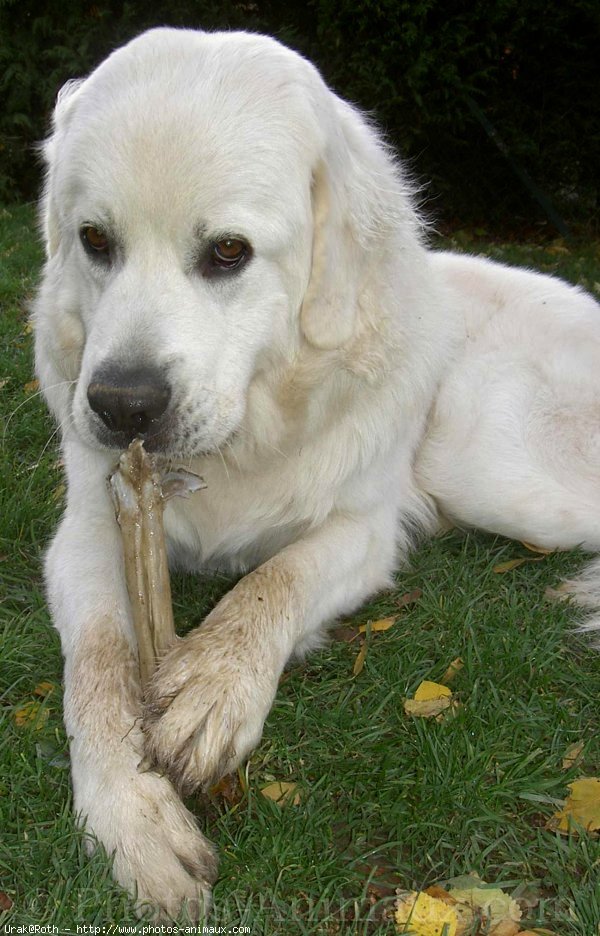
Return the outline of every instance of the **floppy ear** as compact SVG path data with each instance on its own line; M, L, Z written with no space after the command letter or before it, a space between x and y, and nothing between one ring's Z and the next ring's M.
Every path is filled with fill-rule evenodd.
M60 232L59 219L53 185L58 157L63 141L64 136L73 114L81 87L84 83L84 79L68 81L60 90L57 97L53 118L53 126L52 133L40 147L41 152L46 165L46 176L44 189L40 204L40 218L42 230L44 236L47 258L51 259L57 252L60 244Z
M328 122L325 151L313 173L313 252L311 276L301 311L301 328L306 339L318 349L331 350L346 345L360 329L363 300L373 281L385 264L391 264L400 242L416 244L419 239L419 223L411 202L410 188L402 178L399 167L378 134L357 110L327 91L330 106L320 117ZM389 282L391 266L382 273Z

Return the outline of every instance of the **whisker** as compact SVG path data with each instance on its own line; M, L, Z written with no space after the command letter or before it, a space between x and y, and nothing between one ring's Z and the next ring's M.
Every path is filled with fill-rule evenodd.
M20 409L40 396L47 390L51 390L63 386L73 386L76 382L76 380L64 380L55 384L35 392L27 396L27 398L17 405L9 415L6 420L3 428L2 439L2 447L4 447L6 440L6 435L10 424L14 416L18 413Z
M34 466L26 489L25 496L29 495L33 486L34 479L37 471L46 452L61 430L61 426L57 425L49 436L41 452L38 457L38 459Z
M272 444L261 438L259 439L260 445L264 446L268 448L285 459L286 460L290 460L290 456ZM254 432L246 427L241 426L237 428L236 432L240 433L244 433L253 440L257 440L258 438Z
M216 451L217 451L224 467L228 482L232 481L231 480L227 464L224 457L220 447L217 447Z
M234 447L231 439L227 439L224 444L229 450L230 455L234 460L237 468L240 474L242 470Z

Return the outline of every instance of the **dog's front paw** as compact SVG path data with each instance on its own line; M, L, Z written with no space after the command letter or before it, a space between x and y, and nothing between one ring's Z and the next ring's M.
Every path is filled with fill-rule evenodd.
M146 763L167 774L179 789L188 794L198 786L207 787L235 768L258 742L277 687L278 671L264 654L264 648L248 645L247 637L207 622L202 629L194 631L175 645L162 661L148 689L144 722Z
M153 773L140 774L134 767L131 772L124 768L113 776L97 774L98 785L83 784L82 795L76 796L76 805L89 833L88 850L93 851L96 841L100 842L113 860L113 872L116 880L134 896L138 912L146 918L165 921L180 917L196 922L206 914L210 907L211 886L217 875L217 861L213 847L201 833L191 813L186 809L168 780Z

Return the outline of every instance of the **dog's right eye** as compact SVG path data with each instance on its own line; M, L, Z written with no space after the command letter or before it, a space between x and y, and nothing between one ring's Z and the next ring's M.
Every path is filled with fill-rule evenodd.
M109 241L107 236L101 229L91 225L84 225L80 231L80 238L85 249L91 256L108 258L110 247Z

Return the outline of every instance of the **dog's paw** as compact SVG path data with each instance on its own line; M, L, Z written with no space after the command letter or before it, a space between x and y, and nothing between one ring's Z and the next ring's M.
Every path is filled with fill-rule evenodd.
M165 921L181 918L195 923L206 914L210 907L211 886L217 875L217 860L213 847L200 831L191 813L186 809L168 780L151 773L141 774L137 772L114 777L95 792L89 804L77 803L89 834L88 851L93 851L98 841L113 858L113 874L118 883L130 892L135 899L137 912L146 919Z
M144 721L146 764L169 776L179 790L188 793L199 786L205 788L233 770L258 743L277 688L278 672L266 656L261 656L261 646L248 646L244 636L237 640L232 632L207 624L177 643L160 664L147 692Z

